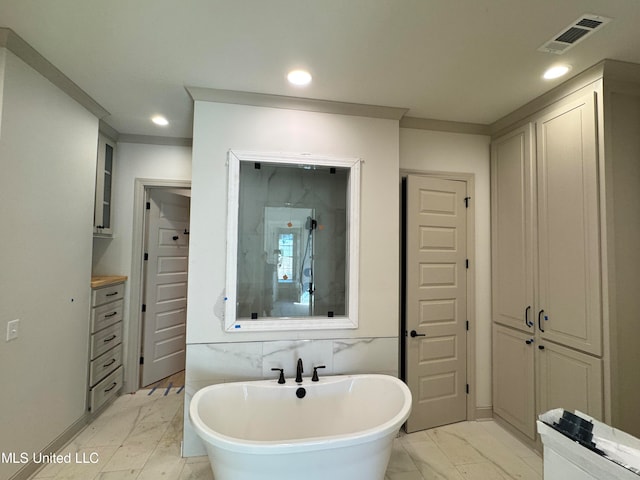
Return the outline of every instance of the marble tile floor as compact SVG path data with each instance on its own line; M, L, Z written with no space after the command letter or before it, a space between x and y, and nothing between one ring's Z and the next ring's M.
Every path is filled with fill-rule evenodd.
M182 433L184 389L157 389L149 396L149 389L120 397L58 453L76 458L85 459L88 463L49 463L33 476L31 480L146 480L150 479L177 480L214 480L207 457L180 458L180 445ZM400 434L395 441L392 456L384 480L500 480L505 479L542 480L542 459L532 450L524 445L493 421L464 422L411 434Z

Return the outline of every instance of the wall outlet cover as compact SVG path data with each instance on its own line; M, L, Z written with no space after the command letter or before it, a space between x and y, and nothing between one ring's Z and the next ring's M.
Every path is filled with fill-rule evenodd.
M7 326L6 341L10 341L15 339L18 338L19 328L19 319L15 319L7 322Z

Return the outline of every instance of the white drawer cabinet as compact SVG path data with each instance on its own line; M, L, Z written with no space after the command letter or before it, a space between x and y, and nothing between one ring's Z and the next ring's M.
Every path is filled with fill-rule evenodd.
M92 282L92 288L90 328L88 396L88 409L94 412L111 399L115 397L121 389L124 376L122 363L123 355L122 341L123 329L124 291L126 277L114 277Z

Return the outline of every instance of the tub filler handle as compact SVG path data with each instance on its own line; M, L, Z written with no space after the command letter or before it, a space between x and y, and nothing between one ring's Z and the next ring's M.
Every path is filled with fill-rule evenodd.
M321 366L317 366L313 367L312 383L313 382L318 382L319 380L317 369L323 369L327 367L324 365L319 365Z
M284 370L285 369L279 368L273 368L270 370L274 371L278 371L280 372L278 382L278 384L283 384L285 383Z

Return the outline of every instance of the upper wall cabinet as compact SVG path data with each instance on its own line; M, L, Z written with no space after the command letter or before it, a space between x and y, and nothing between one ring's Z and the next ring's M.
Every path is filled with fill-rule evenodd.
M98 142L95 197L94 222L94 236L111 236L113 232L112 229L112 183L115 160L115 143L103 134L99 134Z

